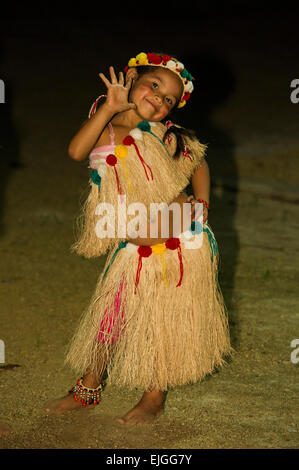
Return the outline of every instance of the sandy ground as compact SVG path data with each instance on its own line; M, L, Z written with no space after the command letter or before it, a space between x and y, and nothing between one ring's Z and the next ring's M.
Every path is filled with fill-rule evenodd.
M202 86L209 85L207 96L199 94L194 103L201 104L201 113L195 105L181 112L185 124L197 129L203 141L209 142L208 160L212 175L212 209L209 219L218 241L221 259L220 282L228 308L232 342L235 353L228 365L199 383L176 388L168 393L164 415L154 424L128 429L116 424L115 419L133 406L140 396L140 392L107 387L101 405L95 409L69 413L61 416L45 416L41 407L46 400L64 395L73 385L76 377L63 363L65 350L82 311L86 307L104 263L105 259L86 260L69 252L74 239L74 221L87 190L87 163L76 163L67 158L66 147L71 136L85 118L91 102L102 90L96 76L112 58L125 61L128 53L119 49L119 42L113 40L106 58L96 41L95 28L84 29L85 41L75 34L77 23L65 28L57 22L55 38L50 30L32 22L24 34L18 33L18 24L7 26L7 33L2 42L2 62L10 100L2 109L1 121L5 131L2 143L0 210L1 217L0 240L1 339L5 342L5 363L0 365L0 421L12 427L10 435L0 437L0 449L81 449L85 448L114 449L212 449L241 448L290 449L299 447L298 398L298 365L291 361L291 341L299 337L299 305L298 192L299 172L298 105L290 103L290 81L296 77L294 31L291 26L279 23L282 39L288 31L289 42L279 41L280 48L273 48L272 30L255 27L255 37L248 36L254 24L232 21L222 39L212 33L200 42L201 63L219 74L202 75ZM167 48L166 39L149 47L150 40L145 33L143 48ZM195 37L198 26L195 21L185 33ZM281 201L272 195L273 184L279 185ZM132 53L136 48L133 38L128 38L127 49ZM224 184L229 178L236 182L227 190ZM240 184L246 180L252 182L249 190ZM221 22L212 24L215 33ZM203 37L209 28L203 23ZM42 50L46 60L39 60Z

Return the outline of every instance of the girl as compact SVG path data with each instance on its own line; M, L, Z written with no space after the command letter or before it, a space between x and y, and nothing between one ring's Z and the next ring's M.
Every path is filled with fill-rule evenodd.
M110 82L101 72L100 76L107 88L106 101L96 110L99 97L90 111L89 119L76 134L69 145L69 155L78 162L89 155L91 190L83 211L83 227L79 238L73 248L78 253L88 257L99 256L109 251L105 266L90 304L84 313L70 346L66 360L82 376L66 397L49 402L46 406L46 413L57 413L99 403L105 382L141 389L144 393L139 403L117 421L122 425L146 423L158 416L163 410L165 392L172 387L198 381L224 363L223 356L231 352L225 307L217 279L218 251L214 236L207 222L210 186L209 169L204 157L205 146L199 143L193 133L165 119L174 108L184 106L193 90L193 78L180 61L165 54L141 53L129 61L124 74L115 75L114 68L110 66ZM139 233L126 234L123 214L128 212L130 204L138 204L147 210L144 219L138 219ZM149 215L152 203L175 203L182 216L188 202L193 205L189 222L168 210ZM194 195L188 198L184 190L191 179ZM202 225L194 208L200 204L203 209ZM165 235L161 227L166 220L170 231ZM104 207L106 216L98 218ZM156 230L154 237L151 230L154 226Z

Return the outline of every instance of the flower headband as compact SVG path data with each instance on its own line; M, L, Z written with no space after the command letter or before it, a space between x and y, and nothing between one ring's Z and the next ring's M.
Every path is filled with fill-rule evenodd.
M125 68L125 73L130 67L143 66L147 65L154 66L165 67L174 72L179 76L183 84L184 88L183 94L177 108L183 107L189 99L194 87L192 82L194 79L190 73L186 69L183 64L173 57L166 55L161 56L155 53L148 53L140 52L136 57L129 60L128 64Z

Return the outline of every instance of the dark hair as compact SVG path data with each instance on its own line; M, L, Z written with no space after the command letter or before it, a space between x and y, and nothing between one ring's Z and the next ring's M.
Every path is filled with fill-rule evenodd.
M184 150L184 142L183 137L185 136L193 140L197 139L195 131L182 127L178 127L174 125L168 128L163 137L163 142L165 142L169 134L174 134L176 138L177 144L176 150L173 156L174 159L178 159L180 155ZM146 66L140 66L136 67L137 72L139 77L154 72L157 68L157 66L144 65ZM168 117L161 121L165 125L168 119ZM172 109L176 109L179 103ZM160 68L165 69L161 67Z

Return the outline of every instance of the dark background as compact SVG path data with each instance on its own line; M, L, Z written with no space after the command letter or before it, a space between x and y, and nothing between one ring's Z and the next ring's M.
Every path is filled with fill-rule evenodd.
M149 2L93 4L20 4L8 7L1 17L0 54L1 77L6 85L6 103L1 105L0 113L1 151L0 208L0 233L5 233L6 189L14 172L24 169L35 175L31 193L19 193L23 205L37 194L40 201L51 205L55 197L50 179L49 186L43 184L44 174L50 175L59 172L65 175L70 193L61 197L59 203L64 211L67 199L74 200L86 182L86 163L77 165L68 160L66 149L69 141L86 117L91 104L98 95L106 91L97 74L102 71L107 74L109 65L114 65L117 71L123 69L129 58L142 51L164 51L180 59L195 78L195 89L189 102L184 108L175 112L172 119L196 131L201 141L208 144L207 160L210 166L212 185L210 221L222 246L227 244L222 234L229 231L231 248L223 253L220 274L223 266L232 287L239 248L239 242L235 226L235 214L240 183L245 178L257 178L260 184L275 182L298 184L297 152L290 153L285 165L275 148L298 140L298 107L290 102L290 81L299 76L298 53L298 9L292 3L248 2L189 2L174 3ZM215 187L229 190L225 198ZM277 197L285 198L285 191L281 190ZM63 183L56 192L64 189Z
M5 448L82 448L88 445L98 448L185 448L240 448L289 448L298 446L294 411L298 398L298 380L294 364L290 360L290 341L298 336L298 259L299 105L290 102L290 82L299 76L298 45L298 7L292 2L163 2L158 1L111 3L12 3L0 9L0 79L5 81L6 103L0 105L0 229L1 311L0 338L5 341L8 369L2 369L0 420L10 425L14 432L0 442ZM88 261L71 253L69 248L74 241L73 223L88 190L87 162L76 163L67 156L68 143L88 114L92 101L106 91L97 73L108 73L108 66L113 65L120 71L137 52L166 51L181 60L195 77L195 89L187 105L173 116L174 121L196 130L201 141L208 144L207 161L211 171L212 190L209 220L218 242L220 253L220 283L228 309L232 343L237 352L231 364L199 384L179 388L168 395L166 419L156 427L129 432L117 429L113 424L114 417L137 402L138 393L125 394L107 390L99 415L84 418L66 414L59 421L45 417L42 410L44 401L62 395L75 384L73 372L62 366L66 346L74 331L78 319L89 300L104 262L103 258Z

